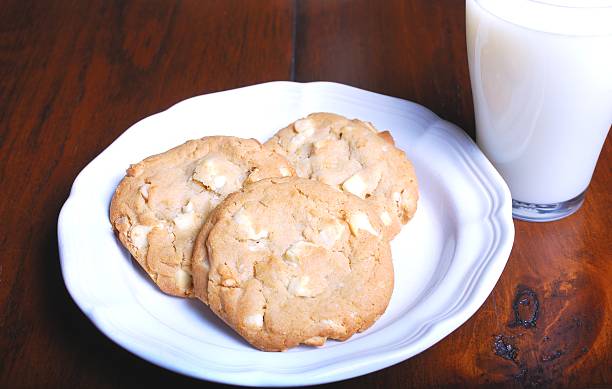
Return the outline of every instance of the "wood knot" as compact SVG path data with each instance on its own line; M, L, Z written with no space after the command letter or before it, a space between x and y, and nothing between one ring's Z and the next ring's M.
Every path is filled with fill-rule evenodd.
M523 326L525 328L529 328L536 327L539 311L539 301L536 293L532 289L525 287L518 287L512 306L515 320L508 325L511 327Z

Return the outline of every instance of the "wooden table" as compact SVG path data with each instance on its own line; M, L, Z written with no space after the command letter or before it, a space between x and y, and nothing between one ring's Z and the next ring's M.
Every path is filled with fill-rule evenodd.
M416 101L474 134L473 109L466 61L464 3L458 0L313 1L212 1L2 0L0 4L0 209L0 387L131 387L158 384L162 387L201 387L201 382L161 369L123 350L95 329L67 294L60 272L56 233L57 215L78 172L131 124L188 97L272 80L330 80ZM612 293L611 190L612 142L609 136L581 211L565 220L546 224L515 222L516 240L507 267L487 301L473 317L451 335L418 356L384 370L337 384L343 388L442 387L489 385L519 386L612 387ZM533 324L527 320L537 306L538 314ZM524 321L517 324L513 307Z

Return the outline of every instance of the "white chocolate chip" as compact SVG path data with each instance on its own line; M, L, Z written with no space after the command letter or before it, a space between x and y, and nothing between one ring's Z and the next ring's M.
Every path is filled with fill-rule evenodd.
M303 134L299 134L294 137L291 140L289 145L288 150L291 153L295 153L306 141L309 137L311 135Z
M220 189L226 184L227 180L228 179L224 176L222 175L218 175L213 177L213 183L215 190Z
M243 322L245 326L246 326L253 329L258 329L263 327L263 314L254 314L245 317Z
M213 191L219 194L224 195L234 192L242 187L243 173L239 167L220 155L212 153L202 159L199 164L195 169L193 174L192 179Z
M226 287L232 287L236 285L237 284L236 280L231 278L227 278L222 281L222 285Z
M309 136L313 134L315 129L315 125L314 125L313 121L307 118L302 119L298 120L294 123L294 128L297 133L310 133L310 135Z
M290 170L283 166L282 165L279 169L279 171L282 177L286 177L291 176L291 174Z
M310 278L307 276L303 276L301 277L296 277L292 278L290 282L288 287L288 291L294 295L300 297L308 297L312 296L312 292L307 286L309 282Z
M289 153L294 153L299 148L313 135L315 131L315 127L311 120L307 119L302 119L294 122L294 129L298 134L291 139L288 149Z
M152 230L153 226L139 225L135 225L130 229L129 233L129 237L133 245L139 250L145 249L148 245L148 233Z
M358 172L342 183L342 188L347 191L365 200L366 192L366 184Z
M248 250L253 252L260 251L268 249L268 245L266 240L252 241L254 240L248 240L247 244L247 248Z
M323 346L325 343L327 338L325 337L319 336L315 336L304 340L303 344L304 343L305 345L314 346Z
M267 230L263 229L259 231L255 231L251 218L247 214L245 209L241 208L240 210L233 215L234 222L238 224L243 233L245 234L247 239L256 240L267 238L269 234Z
M186 205L182 207L182 212L185 213L193 213L194 211L193 203L190 200Z
M392 220L389 213L385 210L386 211L381 212L380 217L381 220L385 226L389 226L392 222Z
M382 177L382 174L385 168L383 164L377 163L362 169L361 169L346 180L342 186L344 190L364 199L375 192L379 184Z
M249 217L248 217L244 208L240 208L233 216L233 221L235 222L241 227L248 229L252 228L252 223Z
M182 213L177 216L173 219L173 222L177 229L182 230L187 230L193 228L196 224L196 219L197 217L195 213L191 212L192 213Z
M350 215L348 221L351 231L354 235L358 234L359 230L364 230L375 236L378 236L378 232L372 226L368 217L365 213L361 212L357 212Z
M318 242L319 242L329 249L333 247L337 241L341 238L345 230L345 224L337 220L333 220L333 222L326 225L319 231L318 238Z
M288 261L293 263L298 264L300 260L300 257L305 256L304 255L307 250L320 247L320 246L309 242L303 241L298 241L293 244L285 251L284 256Z
M393 201L398 202L400 201L401 197L400 193L398 192L394 192L393 191L392 196Z
M146 200L148 200L149 196L149 192L150 184L143 184L139 189L139 191L142 197Z
M192 278L190 274L186 271L181 268L180 268L176 270L175 277L176 285L182 290L186 290L190 288L192 283Z
M332 329L335 331L344 333L346 330L346 328L341 324L335 321L327 319L326 319L321 322L323 325Z

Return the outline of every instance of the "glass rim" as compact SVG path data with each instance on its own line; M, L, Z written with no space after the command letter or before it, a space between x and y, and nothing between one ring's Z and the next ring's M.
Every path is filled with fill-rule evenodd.
M594 5L601 2L597 0L564 0L567 1L571 1L573 4L575 1L575 5L566 4L563 0L526 0L528 1L541 4L545 6L564 8L575 9L605 9L612 8L612 1L606 0L604 5ZM557 4L557 2L563 2L563 4Z
M582 6L571 7L553 3L561 0L466 0L466 5L471 2L482 11L495 18L518 27L538 32L569 37L583 38L588 37L612 37L612 0L604 0L607 5L594 7Z

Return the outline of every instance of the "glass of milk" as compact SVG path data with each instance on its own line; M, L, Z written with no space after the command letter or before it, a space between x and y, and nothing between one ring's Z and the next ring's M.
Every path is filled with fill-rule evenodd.
M581 206L603 144L612 123L612 0L466 0L467 47L476 118L476 131L477 143L508 184L513 198L513 214L515 218L531 221L552 221L570 215Z

